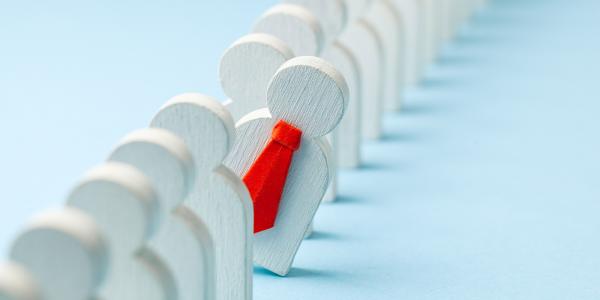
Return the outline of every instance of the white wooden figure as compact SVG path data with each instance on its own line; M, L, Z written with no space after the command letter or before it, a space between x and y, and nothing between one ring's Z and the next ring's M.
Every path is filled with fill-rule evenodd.
M320 203L329 181L329 168L324 150L314 139L325 135L334 129L341 119L345 111L348 88L342 76L327 61L314 57L297 57L285 63L275 75L269 86L267 96L268 109L258 110L247 115L237 125L238 138L225 162L240 176L244 176L270 138L273 127L279 120L284 120L303 131L300 147L294 154L283 192L274 227L256 234L254 245L254 259L256 263L277 274L284 276L289 272L296 253Z
M42 298L39 289L32 276L28 271L21 266L13 262L8 262L0 265L0 299L5 300L42 300Z
M216 283L216 299L252 299L252 251L253 229L253 208L249 193L240 178L222 164L235 140L235 130L233 120L227 109L214 99L200 94L189 93L176 96L164 105L152 120L151 127L166 129L178 136L184 141L191 153L195 164L196 180L190 193L183 203L187 207L205 223L213 239L215 249Z
M348 19L348 12L344 1L340 0L329 0L325 1L321 0L285 0L282 2L299 5L310 11L318 20L322 29L324 37L324 43L326 46L333 42L346 26Z
M419 61L420 57L419 52L419 30L418 7L417 0L394 0L393 4L394 4L399 15L403 30L404 38L402 39L403 57L403 67L404 69L402 79L405 87L414 87L418 82L420 72L419 69L420 66Z
M403 92L403 83L402 74L404 62L403 58L404 54L403 52L404 44L403 40L405 37L400 15L393 3L394 0L376 0L372 2L366 17L380 35L384 58L386 64L384 77L385 83L383 97L385 110L390 111L399 111Z
M322 23L310 9L310 7L293 4L281 4L272 8L263 15L255 25L254 31L268 33L275 36L289 44L295 55L300 56L304 55L319 56L323 49L325 37L321 25ZM333 201L336 197L336 180L332 179L324 198L325 201ZM336 160L333 152L327 151L330 162ZM344 19L336 21L341 24ZM323 3L322 6L328 6ZM330 9L335 9L335 6ZM329 24L329 22L324 23Z
M454 0L451 2L453 2L451 6L452 11L451 12L451 26L453 31L453 35L455 35L459 32L461 27L462 27L462 18L464 7L464 0Z
M436 12L437 10L436 33L436 37L438 45L438 53L442 50L447 41L446 37L447 17L447 4L449 0L439 0L436 4L437 7Z
M373 0L345 0L345 3L347 7L348 11L348 19L349 17L348 25L350 25L355 21L364 16L365 13L367 12L368 8Z
M70 208L65 208L59 210L44 213L33 218L22 233L17 237L12 246L10 253L11 260L22 266L31 276L39 288L41 299L48 300L77 300L94 298L98 288L102 282L108 262L107 247L99 228L89 216L78 210Z
M439 54L442 47L442 40L441 38L442 34L442 30L441 25L443 21L442 9L444 0L433 0L433 9L432 16L433 22L432 35L434 55L434 58L437 58L438 54Z
M428 43L427 38L428 24L427 9L428 5L426 2L429 0L416 0L416 13L418 24L417 28L418 44L417 48L418 60L418 73L417 84L423 78L426 68L428 65L427 60L428 62Z
M440 38L441 32L440 24L443 20L443 16L441 14L442 10L441 9L443 0L429 0L431 3L430 22L430 26L431 26L430 30L431 38L430 36L431 52L431 60L432 62L436 60L439 53L441 49L442 41Z
M359 19L352 24L348 28L340 37L340 41L345 45L351 46L361 72L361 126L361 137L368 139L378 139L381 135L381 129L383 105L383 100L385 65L385 59L381 41L382 39L371 23L365 19Z
M348 85L349 93L348 107L343 119L335 130L332 140L335 161L338 167L343 168L357 168L360 164L361 148L361 74L358 62L352 50L340 41L335 41L328 46L322 56L326 60L332 64L344 77Z
M114 300L151 299L163 300L172 299L178 299L176 287L170 271L162 259L151 249L145 244L155 231L159 216L159 205L155 191L150 182L140 171L129 165L120 163L110 162L90 170L68 196L68 206L79 208L91 216L100 228L109 245L111 264L107 277L99 293L101 298Z
M157 193L162 221L159 226L155 235L149 240L148 245L166 264L172 273L178 293L179 299L185 300L206 299L213 299L215 292L213 286L215 278L213 261L214 251L211 238L206 227L200 219L186 207L182 203L194 183L194 165L192 157L185 144L179 137L163 129L152 128L139 130L127 135L110 155L109 160L123 163L133 166L144 174L151 182Z
M436 18L435 20L436 12L436 0L423 0L425 9L425 18L426 25L425 29L426 34L425 38L426 48L426 60L425 62L427 68L434 62L436 55Z
M440 4L443 13L443 17L440 23L442 28L442 41L445 43L450 41L453 35L452 20L452 6L454 2L453 0L442 0Z
M232 44L225 52L220 61L219 75L221 85L225 94L231 99L225 105L236 121L248 113L255 110L266 106L266 92L268 84L275 73L282 64L294 56L293 52L283 41L269 34L255 33L244 36Z
M291 4L280 4L273 7L263 14L254 26L253 32L270 34L278 38L287 44L292 50L295 56L318 55L323 50L324 42L324 38L323 31L319 22L313 14L302 6Z

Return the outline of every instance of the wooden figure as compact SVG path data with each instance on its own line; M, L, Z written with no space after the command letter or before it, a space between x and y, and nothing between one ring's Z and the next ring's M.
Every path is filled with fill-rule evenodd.
M21 266L13 262L10 262L0 265L0 299L5 300L41 300L42 298L39 289L32 276L28 271Z
M403 58L404 38L404 32L400 18L400 14L396 9L391 0L375 0L372 3L366 16L366 18L374 28L381 35L381 41L384 58L386 64L384 78L385 82L383 95L385 111L399 111L403 92L402 73L404 62Z
M270 9L262 15L254 26L253 31L257 33L264 33L272 35L278 38L288 45L292 50L295 56L318 55L323 50L324 42L323 32L320 23L313 14L302 6L291 4L279 4Z
M339 168L355 168L360 165L361 133L361 75L358 62L354 53L351 49L340 41L335 41L328 46L322 56L326 60L332 64L344 77L348 85L349 93L348 107L343 119L335 130L332 140L335 162Z
M256 110L245 117L237 124L238 138L225 162L251 187L253 198L255 210L255 231L261 231L255 234L254 251L254 259L256 263L277 274L284 276L289 272L296 253L318 207L328 184L330 171L324 150L313 140L332 131L342 118L346 108L348 89L343 77L327 61L314 57L298 57L290 60L281 67L271 81L267 93L267 109ZM280 199L271 199L272 194L267 194L268 200L275 200L276 203L258 201L263 199L260 193L263 187L267 190L276 189L282 194ZM248 175L265 175L255 171L261 169L271 175L287 170L281 176L258 178ZM269 184L256 186L257 179L269 180ZM275 155L278 159L264 155L267 153ZM271 150L282 151L273 154ZM282 157L276 155L290 155Z
M127 135L110 155L109 160L130 165L142 172L151 182L158 196L161 220L156 233L148 242L149 247L164 261L171 272L178 292L179 299L213 299L215 291L211 288L213 284L215 271L213 266L214 254L213 243L206 227L200 219L188 208L181 204L186 197L194 182L194 165L192 157L185 144L179 137L163 129L152 128L139 130Z
M368 139L378 139L381 135L381 128L382 118L385 65L383 47L381 42L382 38L375 29L373 25L366 19L359 19L349 26L347 30L340 36L340 40L343 44L351 46L361 72L361 126L361 137Z
M365 13L373 0L345 0L346 5L348 10L349 25L364 16Z
M417 28L418 44L417 48L418 58L418 74L417 83L423 78L426 68L428 65L428 40L427 42L428 27L427 29L428 24L427 9L428 5L427 0L416 0L416 13L418 24Z
M452 16L451 16L453 0L442 0L440 3L440 9L442 12L442 18L440 22L441 32L441 38L443 43L447 42L451 39L453 34L452 29Z
M113 300L150 299L164 300L171 299L178 299L177 290L171 273L166 264L152 249L147 246L147 242L155 232L159 216L159 205L155 191L150 182L140 171L129 165L120 163L110 162L95 168L88 172L71 193L67 202L69 206L81 209L93 218L98 225L109 246L110 256L110 267L106 279L99 292L100 298Z
M434 62L436 54L436 49L435 36L436 28L435 24L436 22L435 17L435 13L436 5L435 0L423 0L425 26L424 28L425 34L424 38L425 59L424 63L426 68L430 66Z
M27 227L15 240L10 251L10 257L27 271L39 289L40 299L49 300L73 300L90 299L95 297L97 290L103 279L108 262L106 245L99 228L89 216L79 210L71 208L64 208L59 210L44 213L33 218L29 223ZM13 276L20 276L20 284L28 284L27 276L22 273ZM32 287L21 287L28 289Z
M436 7L436 17L435 15L436 20L435 24L436 24L435 32L436 46L437 53L441 52L446 41L445 35L446 21L446 4L449 0L438 0L435 5Z
M401 19L404 36L403 55L404 61L403 65L404 69L403 74L403 82L405 87L413 87L417 85L420 74L419 65L419 62L420 57L419 52L420 33L419 28L418 7L417 0L395 0L393 3L396 7Z
M217 100L200 94L189 93L176 96L167 102L152 120L151 127L166 129L182 139L191 153L195 166L196 179L191 192L184 201L184 205L203 221L213 239L215 249L216 291L216 299L252 299L252 245L253 211L249 193L240 178L222 164L235 140L235 130L233 120L228 111Z
M232 44L225 52L221 59L219 71L220 82L224 92L229 98L225 105L236 121L248 113L266 106L266 91L269 82L279 67L294 56L293 52L283 41L269 34L255 33L244 36Z
M324 47L324 38L321 23L311 11L307 8L299 5L291 4L282 4L274 7L265 13L256 24L254 30L257 32L265 32L275 36L284 41L290 45L294 54L298 56L305 55L318 56ZM336 180L332 179L324 198L325 201L333 201L336 197ZM328 159L332 162L336 160L332 151L327 151L328 155Z

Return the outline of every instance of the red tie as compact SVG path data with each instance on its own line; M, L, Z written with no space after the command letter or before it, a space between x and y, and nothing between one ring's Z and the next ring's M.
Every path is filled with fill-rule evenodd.
M271 139L267 144L243 178L252 198L254 209L254 232L257 233L272 228L275 223L281 198L294 152L300 147L302 131L287 122L281 120L273 127Z

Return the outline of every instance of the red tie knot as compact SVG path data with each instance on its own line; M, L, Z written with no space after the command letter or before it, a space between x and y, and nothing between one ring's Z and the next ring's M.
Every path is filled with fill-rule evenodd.
M282 120L279 120L272 130L272 140L292 150L293 151L297 150L300 146L302 134L302 131L296 127Z

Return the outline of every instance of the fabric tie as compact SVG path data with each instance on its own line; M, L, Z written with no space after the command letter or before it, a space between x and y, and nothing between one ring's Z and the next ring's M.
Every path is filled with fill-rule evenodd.
M302 134L301 130L282 120L281 120L273 127L271 139L259 155L243 178L243 180L249 191L251 196L254 208L254 232L257 233L271 228L274 226L278 211L281 198L294 153L300 146Z

